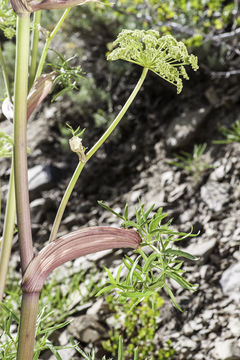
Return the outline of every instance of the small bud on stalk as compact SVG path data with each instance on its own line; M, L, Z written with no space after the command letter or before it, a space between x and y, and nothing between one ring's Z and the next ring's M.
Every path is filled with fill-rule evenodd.
M82 145L82 139L77 136L73 136L69 141L70 147L73 152L77 153L78 156L80 161L83 161L81 162L86 163L87 159L86 158L85 152L86 148Z

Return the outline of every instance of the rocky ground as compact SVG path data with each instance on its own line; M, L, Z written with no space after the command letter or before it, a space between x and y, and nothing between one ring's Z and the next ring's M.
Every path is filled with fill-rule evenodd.
M229 126L235 121L240 119L240 93L237 78L213 80L195 77L185 87L183 93L178 99L171 88L152 87L152 79L146 83L145 91L139 95L136 108L111 139L87 165L72 196L59 233L66 233L82 226L95 225L118 225L117 220L97 205L96 201L100 199L106 201L117 211L123 210L126 200L132 209L138 204L139 198L148 206L154 203L174 218L173 225L179 230L187 232L192 226L194 232L200 232L199 236L184 241L181 245L185 250L201 257L197 263L186 263L185 267L188 279L199 284L198 290L192 294L182 290L175 282L171 283L183 313L176 311L163 293L165 302L159 313L159 328L155 337L156 346L160 346L170 339L176 352L174 359L181 360L229 360L240 359L240 254L239 250L240 238L240 143L224 145L214 144L213 140L223 138L218 130L219 125ZM58 102L43 108L29 124L29 145L31 152L29 159L29 182L34 237L36 250L40 250L47 238L57 205L78 160L65 148L58 124L61 117L64 122L70 119L78 123L74 114L75 108L68 100L60 98ZM70 333L84 344L90 339L96 344L106 335L111 315L106 312L106 305L103 300L94 300L83 306L78 316L60 336L59 342L63 344ZM196 177L168 163L180 149L192 152L193 144L208 144L203 159L210 166ZM120 251L95 254L74 262L72 271L77 272L80 265L87 270L94 266L102 268L106 263L112 269L119 265ZM3 207L7 188L6 183L9 171L9 163L2 160L0 171L2 181ZM102 130L96 129L86 135L86 139L91 145ZM3 120L0 125L2 130L11 128L11 124ZM14 266L18 268L19 262L16 258ZM153 92L155 101L151 103ZM13 250L17 252L16 242Z

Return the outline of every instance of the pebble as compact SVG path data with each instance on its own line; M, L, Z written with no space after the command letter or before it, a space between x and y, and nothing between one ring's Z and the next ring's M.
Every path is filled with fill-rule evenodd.
M239 360L240 358L240 347L238 342L234 340L228 340L222 341L220 340L215 343L215 348L213 353L214 359L221 360Z
M240 280L239 282L240 276L240 262L237 263L231 266L226 270L223 273L221 277L220 282L224 294L239 303L240 299Z

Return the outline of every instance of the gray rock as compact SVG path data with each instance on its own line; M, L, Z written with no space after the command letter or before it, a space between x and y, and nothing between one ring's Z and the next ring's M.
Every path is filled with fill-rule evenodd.
M73 359L73 356L77 354L75 349L73 348L70 348L66 349L60 349L59 348L58 353L61 357L61 360L66 360ZM53 355L48 359L51 360L56 360L56 356L54 355Z
M55 205L52 199L48 198L49 199L43 198L39 198L34 200L30 203L31 217L32 221L37 224L41 223L42 219L42 217L45 217L46 216L46 212L51 209L55 209Z
M230 339L229 340L217 341L215 344L214 355L214 359L221 360L239 360L240 358L240 348L239 344L236 340Z
M224 271L220 280L220 282L224 294L239 303L240 299L240 283L239 278L240 280L240 262L237 263L231 266L226 270Z
M228 326L233 336L237 338L240 337L240 319L238 318L231 318L229 321Z
M214 267L208 264L204 265L203 264L200 268L200 275L202 279L206 281L210 279L212 276L214 272Z
M232 164L230 160L224 165L223 164L218 167L213 171L211 173L209 177L209 178L211 181L215 181L224 179L224 178L230 171L232 167Z
M214 248L217 242L217 238L213 238L209 240L203 241L204 240L199 238L198 241L194 242L193 242L185 249L183 250L195 256L198 256L203 259L200 260L204 261L207 258Z
M72 321L68 327L68 332L77 339L83 342L88 343L94 343L101 339L103 339L106 335L106 329L98 322L96 317L92 315L83 315L75 318Z
M203 321L204 319L207 323L210 319L212 319L214 312L213 310L205 310L202 315Z
M198 345L196 342L187 337L183 336L180 337L181 340L181 344L183 348L186 348L190 350L188 351L193 351L197 349Z
M225 182L226 183L220 183L213 181L209 181L207 184L201 187L201 197L204 202L208 205L209 209L214 210L212 211L217 212L222 211L223 207L229 200L229 196L230 184Z
M39 195L39 192L50 189L52 188L55 182L59 179L60 173L60 169L57 168L53 166L49 165L41 166L43 165L37 165L30 169L29 168L28 175L29 186L30 196L31 198L35 198L36 195Z
M182 184L178 186L173 190L172 190L168 197L168 202L172 203L173 202L177 200L178 199L183 196L187 188L187 184Z
M184 146L188 144L196 135L198 130L205 120L210 110L210 107L202 108L192 111L184 112L178 117L173 121L167 131L166 138L166 144L168 148L172 149Z
M187 322L183 327L183 333L185 336L189 336L193 334L194 331L190 324Z

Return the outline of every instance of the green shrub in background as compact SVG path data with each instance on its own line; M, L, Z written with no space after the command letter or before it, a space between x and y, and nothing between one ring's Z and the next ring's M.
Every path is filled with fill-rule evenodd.
M202 35L211 33L212 34L222 30L226 30L230 26L237 27L240 23L240 17L237 11L237 5L236 1L214 0L207 1L197 0L180 0L172 1L164 0L160 1L156 0L119 0L114 7L117 17L117 13L135 16L137 23L145 27L157 25L161 27L161 32L172 31L178 33L184 34L189 37L197 35Z
M142 303L134 307L133 308L134 300L124 303L126 304L119 305L116 301L113 296L109 296L106 298L115 321L114 328L109 331L109 335L110 339L106 340L102 344L105 349L113 355L117 355L118 345L118 339L121 333L125 342L125 360L131 359L135 348L138 347L139 355L139 360L146 360L146 358L150 358L153 360L161 360L170 359L175 352L169 341L164 348L161 348L156 351L156 346L154 342L155 334L158 328L158 321L160 313L160 309L163 304L163 300L157 293L154 297L153 301L149 301L149 299L145 299Z
M192 153L187 152L182 150L179 154L175 154L177 160L168 162L169 164L177 167L181 169L185 170L185 172L193 176L194 182L196 184L197 184L202 175L209 169L213 168L213 165L212 165L205 160L203 156L205 152L207 145L205 142L204 144L194 145L194 148Z
M240 121L238 120L236 120L234 124L229 128L224 127L220 127L219 130L224 137L225 135L225 139L219 140L215 140L214 143L217 144L228 144L236 142L240 142Z

